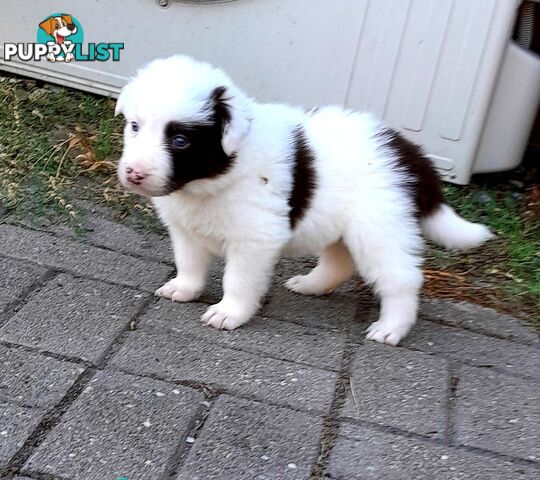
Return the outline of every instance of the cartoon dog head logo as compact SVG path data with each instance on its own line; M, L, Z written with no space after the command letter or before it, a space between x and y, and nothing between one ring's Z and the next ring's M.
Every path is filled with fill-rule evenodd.
M53 48L46 58L51 62L62 61L69 62L75 58L72 47L74 43L82 43L83 39L83 35L82 28L76 18L69 14L59 13L55 13L46 18L39 24L38 35L38 42L50 45L56 45L61 48Z

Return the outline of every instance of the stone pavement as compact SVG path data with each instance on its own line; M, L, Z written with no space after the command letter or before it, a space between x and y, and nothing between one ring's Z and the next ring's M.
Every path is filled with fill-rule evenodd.
M540 352L537 335L520 321L477 306L441 300L424 300L420 322L401 347L395 348L363 341L363 329L377 316L377 306L368 291L349 282L328 298L305 298L288 292L280 285L289 275L308 270L311 261L282 261L275 278L274 285L258 317L242 329L225 333L202 326L198 319L208 303L220 298L219 264L200 303L180 305L152 297L152 292L174 273L167 240L142 234L100 218L88 225L85 239L77 239L61 230L42 231L0 223L0 477L37 480L266 479L527 479L540 478Z

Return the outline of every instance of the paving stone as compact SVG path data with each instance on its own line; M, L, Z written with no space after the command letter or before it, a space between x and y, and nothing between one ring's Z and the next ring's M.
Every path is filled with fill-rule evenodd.
M487 457L459 449L432 444L415 439L380 432L370 428L345 424L329 457L328 473L333 480L374 479L401 480L431 480L435 479L454 480L510 480L538 478L538 470L514 464L506 460Z
M231 331L221 331L202 325L199 320L208 306L195 303L181 304L172 302L162 299L147 312L138 323L142 326L149 326L162 330L167 329L182 334L189 334L207 342L267 355L294 362L304 363L322 368L327 368L336 370L340 369L345 337L337 333L300 326L267 318L255 317L247 324L238 329Z
M372 297L360 295L356 297L335 292L331 295L316 297L297 294L285 289L272 290L270 300L263 308L260 315L264 317L269 317L281 320L291 321L311 327L344 330L355 322L356 307L363 308L366 317L370 314L372 303Z
M161 479L171 458L179 444L184 442L194 420L196 412L205 397L190 388L170 385L163 382L104 371L96 374L78 399L74 402L58 424L47 436L25 465L24 472L37 471L75 480L100 480L125 476L131 480L144 480Z
M166 380L199 382L214 385L240 395L251 396L300 409L326 411L331 403L337 374L322 370L218 346L213 343L172 333L157 334L144 331L131 333L122 347L111 360L111 364L126 371L157 376Z
M7 258L0 258L0 312L4 311L7 306L12 302L16 301L22 294L46 273L47 269L32 264Z
M310 478L310 471L317 458L319 437L321 432L321 422L318 418L283 408L264 405L257 402L249 402L221 395L214 405L199 436L192 447L178 475L177 480L200 480L223 479L248 480L256 479L263 480L306 479Z
M33 261L41 265L67 270L78 274L119 283L153 292L172 274L172 268L168 266L154 262L148 261L82 244L69 240L55 237L48 234L32 231L9 225L0 225L0 252L11 257Z
M430 298L422 302L420 313L425 318L443 322L460 327L465 327L477 332L494 335L504 338L530 344L537 343L540 339L534 328L528 325L523 321L508 315L503 314L494 310L476 305L466 302L459 302L443 299Z
M448 400L448 366L446 361L417 352L413 352L367 341L357 352L352 362L350 387L347 391L346 402L342 410L341 415L351 418L359 419L414 432L423 435L439 438L444 437L446 424L446 407Z
M540 378L540 349L478 334L456 328L442 326L420 321L402 342L403 346L421 350L427 353L438 354L457 361L467 362L475 366L494 367L511 373Z
M78 377L85 370L79 365L62 361L14 348L10 348L0 345L0 401L22 404L28 406L47 408L59 402Z
M72 277L63 273L51 281L0 329L0 339L10 342L38 348L44 350L97 363L119 333L124 329L147 295L127 288L114 286L90 280Z
M530 460L540 461L540 384L480 369L464 367L460 373L457 394L456 437L458 442L463 444L521 457Z
M110 221L98 216L92 216L84 225L87 231L86 238L94 245L124 253L133 254L150 258L159 261L173 262L173 255L169 239L155 234L148 233L144 234L134 230L124 225Z
M39 410L26 407L4 404L0 402L0 467L5 466L22 446L27 439L40 422L44 412Z

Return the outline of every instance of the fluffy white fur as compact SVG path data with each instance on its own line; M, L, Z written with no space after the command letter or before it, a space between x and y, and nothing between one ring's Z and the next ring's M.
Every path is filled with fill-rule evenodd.
M124 151L117 170L122 183L135 192L152 197L157 211L169 230L174 247L177 276L157 290L156 294L181 302L193 301L203 290L213 256L225 256L224 295L220 302L208 308L202 319L204 323L220 329L234 329L247 322L257 310L261 299L267 290L275 264L281 255L319 255L319 264L307 275L291 278L285 286L300 294L319 295L331 292L356 271L374 288L381 301L381 317L368 328L367 339L395 345L406 335L415 322L422 279L421 269L423 241L421 232L434 241L449 248L464 248L478 245L491 236L485 227L466 222L445 205L425 221L417 222L403 169L396 168L395 158L379 144L381 124L369 115L330 107L307 113L298 108L282 105L256 103L241 92L223 71L181 55L149 63L122 91L116 108L127 118ZM226 86L232 118L224 133L222 141L224 152L237 155L233 165L225 174L214 178L194 180L175 192L161 197L171 172L170 158L163 144L163 130L167 122L209 121L208 95L219 86ZM288 199L292 188L292 153L291 130L302 125L309 145L315 155L316 189L303 217L294 229L290 228ZM125 173L129 167L143 173L145 180L139 185L128 184ZM139 122L139 131L135 134L128 129L131 121Z

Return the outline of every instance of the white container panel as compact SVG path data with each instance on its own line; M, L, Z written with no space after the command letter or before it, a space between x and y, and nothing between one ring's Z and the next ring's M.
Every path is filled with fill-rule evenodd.
M376 28L376 18L381 18L392 5L392 0L371 0L368 9L368 16L361 38L347 103L351 108L371 110L382 116L387 123L400 130L410 139L423 145L445 178L456 183L467 183L470 178L501 63L507 47L518 1L510 0L395 0L408 8L400 13L404 28ZM375 57L385 59L387 63L382 69L376 60L370 60L370 52L376 44L378 51ZM383 43L377 41L382 29L386 37ZM397 56L395 45L400 46Z
M483 173L503 171L517 167L521 162L522 153L526 148L529 138L530 130L538 110L537 106L540 101L540 60L538 56L511 43L508 49L490 108L486 124L473 168L473 173Z

